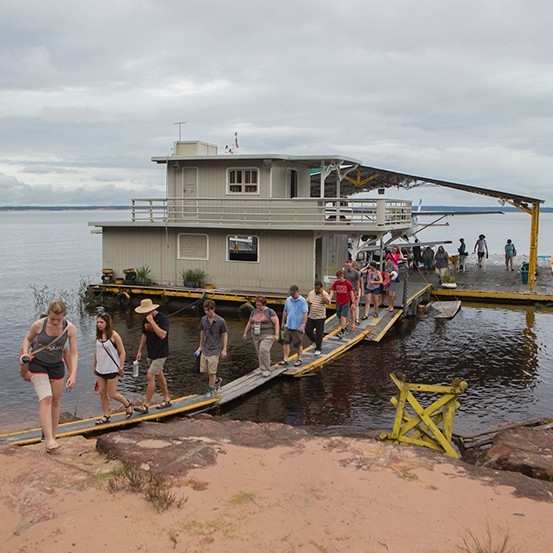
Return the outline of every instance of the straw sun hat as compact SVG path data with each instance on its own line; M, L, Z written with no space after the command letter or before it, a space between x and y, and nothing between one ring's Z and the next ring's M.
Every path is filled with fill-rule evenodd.
M145 314L150 312L158 308L159 306L158 304L154 304L151 299L147 298L149 299L143 299L141 302L140 306L139 306L135 308L135 312L142 314Z

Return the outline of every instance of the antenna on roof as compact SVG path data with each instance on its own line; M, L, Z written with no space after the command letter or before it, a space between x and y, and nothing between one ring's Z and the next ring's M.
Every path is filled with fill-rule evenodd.
M234 134L234 142L232 146L226 145L225 148L225 152L229 154L234 154L235 150L239 148L238 138L238 134L236 131Z
M179 122L172 123L175 125L178 125L178 140L180 143L181 139L181 133L182 125L189 123L186 121L181 121Z

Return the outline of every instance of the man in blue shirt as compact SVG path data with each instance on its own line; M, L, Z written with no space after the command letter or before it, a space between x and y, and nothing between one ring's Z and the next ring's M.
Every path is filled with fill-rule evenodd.
M290 343L297 349L297 358L293 366L300 366L302 363L302 352L303 354L302 342L308 315L308 305L306 300L300 295L298 286L292 285L289 291L290 295L286 300L282 317L282 327L284 331L283 344L283 360L278 364L283 365L289 365L288 358L290 354Z

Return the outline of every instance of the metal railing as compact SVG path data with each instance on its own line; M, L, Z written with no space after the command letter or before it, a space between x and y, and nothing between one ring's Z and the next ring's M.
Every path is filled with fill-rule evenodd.
M249 226L254 225L263 227L273 225L316 226L340 226L344 224L351 225L368 226L407 227L411 225L411 201L379 199L354 200L346 198L302 198L286 199L264 198L146 198L132 200L132 220L136 222L176 222L206 224L217 226L226 226L230 224L237 226Z

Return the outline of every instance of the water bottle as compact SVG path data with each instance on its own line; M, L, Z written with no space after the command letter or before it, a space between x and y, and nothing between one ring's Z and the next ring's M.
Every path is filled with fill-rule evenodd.
M139 368L140 364L138 360L135 360L133 363L133 377L136 378L139 376Z

